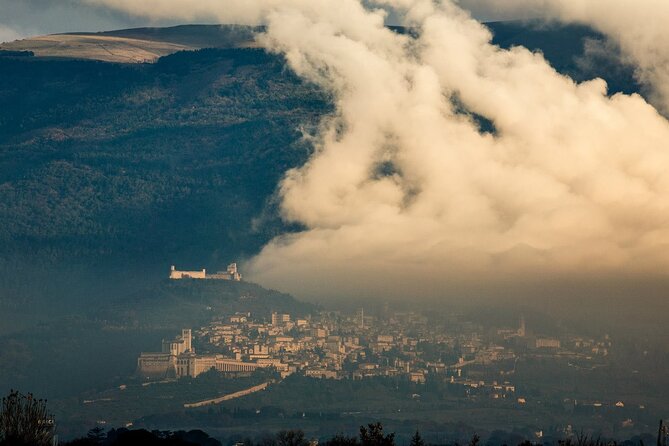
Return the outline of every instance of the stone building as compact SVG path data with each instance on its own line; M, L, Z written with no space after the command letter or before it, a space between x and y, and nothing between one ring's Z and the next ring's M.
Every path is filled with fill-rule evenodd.
M204 269L197 271L184 271L176 270L176 266L172 265L170 271L169 278L173 280L186 279L206 279L206 270Z
M173 280L190 279L199 279L224 280L241 281L242 277L238 270L236 263L230 263L225 271L219 271L213 274L207 274L205 269L194 271L185 271L177 270L174 265L171 266L170 271L169 278Z
M192 343L192 334L191 329L183 329L181 335L171 340L162 340L162 344L161 352L142 352L138 359L138 372L141 376L149 378L173 378L177 377L177 357L186 353L193 352Z
M222 280L226 280L241 281L242 277L238 270L236 263L230 263L225 271L218 271L217 273L204 276L207 279Z
M235 359L227 358L222 355L197 355L192 346L192 334L191 329L183 329L181 335L172 340L163 340L161 352L142 352L138 359L137 372L141 377L157 379L170 378L195 377L212 369L222 372L243 373L252 372L260 368L274 367L278 365L272 362L245 362Z

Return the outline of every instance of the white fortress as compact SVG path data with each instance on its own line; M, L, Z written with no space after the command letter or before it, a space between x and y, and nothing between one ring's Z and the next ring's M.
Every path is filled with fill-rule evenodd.
M192 346L192 334L191 329L183 329L181 335L172 340L162 340L162 352L142 352L138 358L137 373L144 378L152 378L156 379L169 378L195 377L212 369L222 372L249 373L258 369L272 366L277 367L273 362L244 362L239 360L228 358L218 354L208 355L197 355Z
M194 271L185 271L177 270L174 265L171 266L170 271L169 279L175 280L186 279L200 279L223 280L241 281L242 276L238 271L236 262L227 266L226 271L219 271L213 274L207 274L205 269Z

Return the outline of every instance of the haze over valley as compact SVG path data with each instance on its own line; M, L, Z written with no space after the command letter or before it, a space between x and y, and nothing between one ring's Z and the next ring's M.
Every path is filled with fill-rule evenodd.
M357 0L196 0L70 0L56 5L38 0L0 0L0 162L0 394L20 399L10 388L48 399L49 416L38 423L63 442L87 435L99 444L123 444L121 437L144 428L161 441L193 440L196 444L307 446L309 440L339 446L446 445L482 441L489 445L544 444L591 439L666 444L667 429L656 425L669 412L667 327L669 186L668 49L663 25L669 14L663 2L644 0L635 8L624 2ZM377 420L397 436L366 444ZM0 446L11 443L6 425L0 411Z

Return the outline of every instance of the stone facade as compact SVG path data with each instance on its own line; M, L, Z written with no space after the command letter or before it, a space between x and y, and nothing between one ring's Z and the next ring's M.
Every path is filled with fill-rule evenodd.
M236 263L230 263L225 271L219 271L213 274L207 274L205 269L194 271L185 271L177 270L173 264L170 269L169 279L173 280L190 279L199 279L224 280L241 281L242 277L238 270Z
M172 265L170 271L169 278L173 280L188 279L206 279L206 272L205 268L200 271L182 271L176 270L176 266Z
M183 329L181 335L172 340L162 340L162 352L142 352L138 359L137 373L142 377L152 379L195 377L212 369L222 372L245 373L252 372L260 368L277 367L276 361L260 362L245 362L235 359L227 358L222 355L197 355L192 346L192 335L190 329Z

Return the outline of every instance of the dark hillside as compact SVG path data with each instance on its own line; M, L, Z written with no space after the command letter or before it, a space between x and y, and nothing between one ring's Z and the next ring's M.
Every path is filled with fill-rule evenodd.
M494 34L494 42L505 49L514 46L523 46L533 51L541 51L557 71L568 75L577 81L584 81L597 77L601 77L606 80L609 86L609 93L623 92L627 94L638 92L640 88L633 75L633 68L621 64L619 50L606 42L606 37L586 26L578 25L549 25L541 23L512 21L510 22L493 22L486 24Z
M165 279L133 292L130 296L112 304L99 311L92 312L91 316L102 320L106 323L128 326L138 326L159 330L182 325L191 326L198 326L209 322L213 315L230 314L237 312L251 312L254 318L263 318L270 321L272 311L289 313L296 316L309 314L316 309L313 305L295 300L292 296L277 291L265 289L253 283L218 280L198 280L186 279L177 281Z
M302 82L285 69L282 59L254 49L214 49L173 54L152 65L128 65L86 61L0 59L0 99L9 106L0 108L0 262L17 273L54 268L54 277L63 271L54 266L68 264L68 275L81 264L111 276L117 266L125 277L123 268L144 268L141 274L163 275L171 263L214 269L258 251L261 245L284 228L268 208L268 201L284 171L305 161L309 148L301 142L300 126L311 126L331 108L323 94ZM7 293L6 282L0 288Z
M195 329L209 323L215 317L221 317L239 312L250 312L255 319L270 319L272 311L301 315L311 314L316 308L312 305L295 300L292 296L272 290L265 289L253 283L216 280L188 280L172 281L165 279L140 288L114 302L92 307L84 314L62 317L51 317L27 329L10 334L0 333L0 342L4 347L0 352L0 392L17 387L33 389L49 397L70 397L85 390L115 386L118 380L124 380L134 373L137 357L141 351L159 351L161 338L172 338L182 327Z
M310 148L302 139L301 129L311 129L333 108L328 97L312 85L305 84L287 69L282 58L257 49L239 48L179 52L159 59L156 64L126 64L33 57L0 57L0 276L0 307L8 308L46 299L57 306L67 297L72 301L93 303L120 295L149 279L162 278L171 263L190 268L216 269L251 256L275 235L290 230L279 219L271 196L285 171L306 161ZM542 52L561 71L581 81L601 74L610 83L612 91L637 91L630 69L619 64L615 54L602 53L602 36L585 27L544 27L512 22L489 24L500 46L523 45ZM190 25L163 29L151 28L117 31L106 34L214 46L248 37L249 28Z
M261 28L238 25L181 25L172 27L156 28L140 28L109 31L91 34L147 40L160 41L202 48L234 48L252 44L254 37L254 31Z

